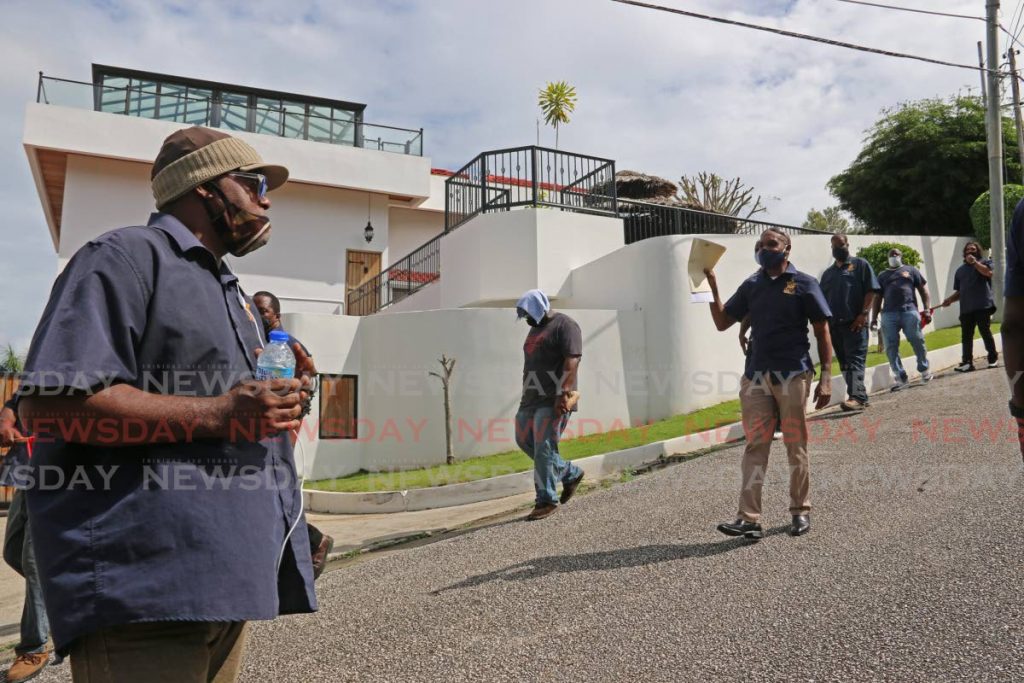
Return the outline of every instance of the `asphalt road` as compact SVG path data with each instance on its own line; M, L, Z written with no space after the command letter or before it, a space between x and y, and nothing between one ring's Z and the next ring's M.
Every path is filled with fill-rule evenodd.
M812 428L812 531L803 538L788 537L787 464L782 444L775 444L765 490L766 538L757 544L727 538L714 531L715 523L735 517L742 447L733 447L578 498L546 521L501 523L435 543L363 561L329 573L319 581L320 613L254 625L245 664L243 681L875 681L1024 681L1024 468L1005 417L1005 381L1001 370L945 377L898 394L875 397L864 415L826 414ZM67 665L49 670L39 681L69 680Z

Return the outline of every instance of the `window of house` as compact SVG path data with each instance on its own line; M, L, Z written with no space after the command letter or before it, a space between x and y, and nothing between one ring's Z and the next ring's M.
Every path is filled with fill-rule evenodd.
M348 375L319 374L320 414L319 419L319 439L356 439L357 401L357 375Z

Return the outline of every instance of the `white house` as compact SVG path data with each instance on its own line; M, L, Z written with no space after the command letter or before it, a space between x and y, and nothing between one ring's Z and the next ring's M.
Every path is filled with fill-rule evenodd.
M768 224L735 221L697 212L617 202L614 196L614 162L596 157L530 147L484 153L454 173L434 170L423 152L423 131L375 125L363 120L365 105L95 65L91 83L40 77L38 98L26 106L24 145L61 268L83 243L109 229L143 222L154 208L149 179L151 163L165 136L186 124L222 127L252 144L265 159L289 167L291 181L272 195L275 235L267 247L242 259L228 259L248 293L268 289L282 300L284 326L313 352L323 385L305 432L305 475L314 478L443 462L445 449L441 384L430 375L442 354L457 359L453 393L457 458L515 449L512 422L519 398L525 324L517 323L512 306L523 291L537 286L579 323L585 336L580 378L583 408L568 428L571 435L596 433L680 414L736 397L742 355L734 333L717 333L705 304L691 304L685 269L693 235L708 232L729 249L717 269L722 288L730 293L753 269L753 236ZM936 298L949 292L965 238L892 237L921 251L923 270ZM787 229L792 236L795 266L818 277L830 261L829 236ZM942 310L936 325L955 325L955 310ZM851 236L853 249L887 237Z

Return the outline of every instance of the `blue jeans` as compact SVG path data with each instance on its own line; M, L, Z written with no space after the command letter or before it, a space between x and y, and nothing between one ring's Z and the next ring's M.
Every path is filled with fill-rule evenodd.
M868 398L864 382L869 330L866 325L858 332L852 332L850 328L851 322L841 322L829 325L832 344L843 376L847 386L847 391L849 398L867 404Z
M899 336L901 330L915 352L918 371L923 373L929 369L929 365L925 343L920 324L920 314L916 311L906 311L902 312L883 312L881 322L886 352L892 371L900 379L906 382L907 374L899 354Z
M558 451L559 438L567 425L569 414L555 420L553 407L547 406L533 407L521 408L516 415L515 436L517 444L534 462L534 476L537 505L558 504L557 485L560 480L564 484L577 478L582 474L580 468L562 459Z
M26 503L23 490L16 488L9 508L3 548L4 559L13 569L25 578L26 590L20 627L20 641L15 649L17 655L45 651L49 634L49 626L44 604L36 560L34 553Z

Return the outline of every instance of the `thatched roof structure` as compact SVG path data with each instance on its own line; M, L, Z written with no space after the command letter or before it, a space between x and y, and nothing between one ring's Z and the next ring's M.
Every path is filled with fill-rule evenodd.
M659 198L668 198L674 196L678 189L675 183L657 176L645 174L629 170L624 170L616 173L615 177L617 197L649 201Z

